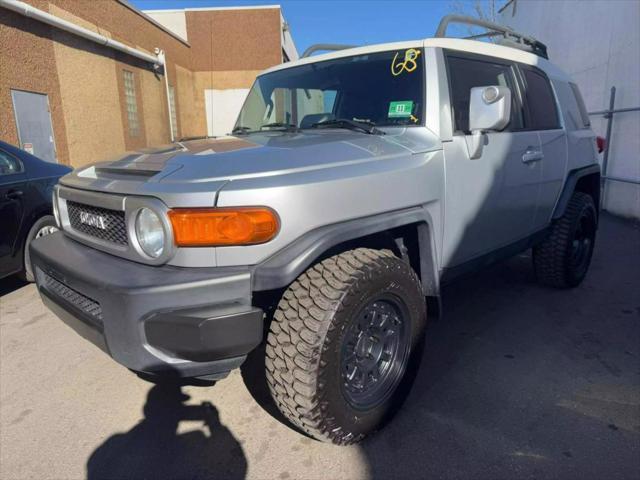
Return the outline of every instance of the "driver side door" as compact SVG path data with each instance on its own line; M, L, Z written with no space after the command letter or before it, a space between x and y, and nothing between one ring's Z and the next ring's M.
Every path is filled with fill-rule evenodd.
M452 142L444 142L446 182L445 231L443 254L443 267L448 268L457 267L474 260L482 264L496 251L530 235L534 224L541 171L540 162L527 161L541 149L538 132L527 130L520 85L514 63L501 59L457 52L445 53L454 131ZM474 160L470 158L468 145L471 135L469 128L469 101L471 88L491 85L504 86L510 88L512 101L510 123L501 131L494 131L485 133L482 155Z

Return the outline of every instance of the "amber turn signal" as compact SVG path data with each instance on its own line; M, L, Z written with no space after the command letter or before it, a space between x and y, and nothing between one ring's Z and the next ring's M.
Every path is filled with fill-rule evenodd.
M168 214L173 228L174 238L176 245L186 247L248 245L263 243L268 241L275 237L279 228L279 222L276 213L270 209L263 207L239 207L235 208L216 208L176 209L170 210Z

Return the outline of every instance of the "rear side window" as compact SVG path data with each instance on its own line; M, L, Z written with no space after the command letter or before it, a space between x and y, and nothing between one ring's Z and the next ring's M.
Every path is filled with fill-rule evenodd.
M524 120L523 112L519 102L515 79L511 65L495 62L455 56L448 56L447 60L449 71L452 107L455 126L456 131L469 132L469 112L470 92L471 88L494 85L507 87L511 90L512 98L511 119L509 124L505 130L513 131L523 128Z
M0 175L8 175L22 172L23 171L21 162L17 159L11 155L1 150L0 151Z
M590 119L582 96L577 85L573 83L569 83L574 95L580 114L582 122L584 127L587 128L591 126Z
M536 130L540 130L561 128L559 122L557 109L554 96L549 81L544 74L536 70L525 68L523 72L526 85L526 98L529 111L531 124L529 128Z

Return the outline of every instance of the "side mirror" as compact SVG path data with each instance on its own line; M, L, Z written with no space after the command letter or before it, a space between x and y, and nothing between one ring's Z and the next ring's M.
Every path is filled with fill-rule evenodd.
M472 134L471 138L467 140L467 145L471 159L475 159L480 157L482 153L484 142L484 133L491 131L496 131L501 130L507 126L510 120L511 111L511 92L508 87L500 86L487 86L485 87L475 87L471 89L470 94L469 117L469 128Z

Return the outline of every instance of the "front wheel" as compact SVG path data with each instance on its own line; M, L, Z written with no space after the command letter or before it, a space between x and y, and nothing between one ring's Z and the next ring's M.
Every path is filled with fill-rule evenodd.
M271 393L280 410L295 425L317 439L338 444L356 443L386 423L398 409L411 387L421 355L426 319L426 305L419 280L411 267L387 250L376 250L360 248L334 256L311 267L290 286L283 296L274 315L266 345L266 374Z
M48 235L58 230L54 216L46 215L37 220L28 232L25 242L24 251L24 267L21 276L26 282L34 282L35 280L32 270L30 259L29 245L35 239Z

